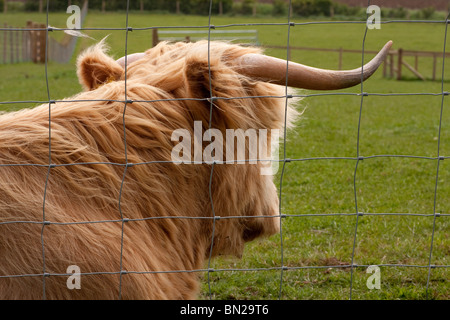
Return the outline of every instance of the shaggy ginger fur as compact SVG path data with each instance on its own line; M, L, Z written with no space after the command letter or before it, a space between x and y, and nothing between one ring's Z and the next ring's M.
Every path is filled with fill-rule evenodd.
M279 232L279 218L253 217L279 215L277 192L271 177L260 174L260 164L216 164L213 171L210 197L211 164L171 164L171 151L175 144L170 138L174 130L184 128L193 133L194 120L202 120L204 129L209 128L210 106L209 97L284 96L284 87L248 79L235 71L234 58L258 49L216 42L210 44L212 94L210 90L207 42L170 44L162 43L146 52L145 57L129 65L127 70L126 97L134 102L125 104L124 70L106 52L102 41L78 58L78 74L85 91L63 102L51 105L51 155L49 155L49 104L0 116L0 299L42 299L45 281L45 299L118 299L120 286L122 299L195 299L198 293L198 272L151 272L204 269L213 239L213 256L222 254L241 255L245 243L257 237L271 235ZM252 98L246 99L214 100L211 127L220 129L225 134L225 129L281 129L285 119L285 98ZM66 270L71 265L78 265L81 271L81 289L68 290ZM213 217L211 198L217 216L246 216L250 218L217 219L212 240L213 223L211 219L162 218L145 220L150 217ZM140 163L153 161L167 162L132 165L125 168L124 163ZM160 101L175 98L197 98L183 101ZM65 224L63 223L101 221L94 223ZM122 218L143 220L122 222ZM123 229L123 249L121 261L121 239ZM120 270L127 270L127 274L119 275ZM161 100L156 102L141 102L145 100ZM47 224L43 227L44 212ZM56 166L49 169L49 161Z

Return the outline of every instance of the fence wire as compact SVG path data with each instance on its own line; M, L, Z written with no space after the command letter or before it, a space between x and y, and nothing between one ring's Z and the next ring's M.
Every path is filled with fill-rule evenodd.
M32 31L41 30L46 32L45 76L47 97L46 101L27 100L23 101L0 101L0 105L13 104L48 103L49 128L48 137L49 142L48 165L36 164L0 164L0 168L7 166L34 166L47 168L42 207L42 221L0 221L0 225L13 224L32 224L41 225L42 273L38 274L0 275L0 280L6 278L41 277L43 286L42 298L46 300L46 279L50 276L71 276L73 273L48 273L46 266L46 252L44 242L46 227L52 225L71 225L121 223L120 270L108 272L83 272L79 275L119 275L118 299L122 298L122 277L127 274L188 273L207 273L208 297L213 298L210 274L216 272L280 271L278 298L282 299L284 272L289 270L350 268L349 299L352 299L355 268L368 268L368 264L355 264L355 252L358 240L358 227L362 216L389 216L428 217L433 218L427 265L407 264L378 264L379 267L395 267L422 268L428 270L426 286L427 298L429 293L429 287L432 269L439 268L450 268L450 265L432 265L433 247L435 238L436 222L438 218L449 218L450 214L438 213L436 207L441 162L450 158L450 156L441 155L441 133L445 98L449 95L444 86L446 46L449 16L444 20L398 20L380 21L381 24L402 23L423 23L442 24L445 28L442 68L441 91L437 93L428 92L416 93L375 93L365 92L362 72L359 93L330 92L290 95L286 84L285 96L270 96L221 98L212 95L211 68L209 68L211 96L199 99L189 98L153 100L136 100L136 102L184 101L189 100L206 101L210 102L210 111L209 128L211 128L213 101L219 99L227 100L234 99L277 98L285 100L285 111L287 111L289 101L294 98L306 98L322 96L354 96L360 98L356 145L356 157L326 157L288 158L286 144L288 132L284 129L282 159L277 160L282 166L279 184L279 215L251 217L247 216L218 216L214 209L212 193L212 184L215 166L228 163L227 161L214 161L211 166L209 185L209 197L212 213L212 217L172 216L163 216L134 219L125 217L122 211L121 200L127 171L131 166L148 165L159 163L178 163L174 161L152 161L137 163L128 163L126 128L126 106L134 102L127 97L127 61L129 32L157 29L208 29L208 65L210 66L210 51L211 31L221 28L264 26L283 26L287 27L286 52L289 53L291 28L296 26L346 24L364 24L364 34L361 40L361 67L364 68L365 47L368 30L366 21L312 21L297 23L291 21L292 0L289 1L289 10L286 23L240 23L220 25L212 25L212 11L213 1L210 0L208 25L174 26L151 26L135 28L129 25L129 0L127 0L126 21L124 28L102 28L82 27L81 31L97 30L110 31L123 31L125 35L124 55L125 59L125 94L123 100L53 100L49 84L48 75L49 32L55 31L49 24L49 5L51 0L47 0L46 9L47 29L0 28L11 32L18 31ZM365 99L371 96L391 97L398 96L441 96L437 153L436 157L391 154L364 156L360 154L361 126ZM125 163L101 162L83 162L58 164L52 163L52 122L51 105L58 103L71 103L81 101L104 102L106 101L124 103L123 117L124 151ZM158 271L140 270L123 270L124 235L126 231L126 225L133 222L154 220L157 219L210 219L213 223L210 250L206 268L191 270L162 270ZM437 163L434 190L433 213L368 213L360 212L358 204L357 185L358 167L363 160L376 158L397 158L422 159L432 161ZM118 218L114 220L59 222L48 221L46 215L47 186L52 170L59 167L90 165L92 164L105 164L122 167L123 173L118 200ZM317 161L326 161L329 160L354 161L353 179L354 213L287 214L283 214L283 183L286 165L292 162ZM354 217L355 221L353 230L351 260L350 264L314 266L293 266L285 265L284 258L283 220L290 218L313 217L338 217L340 216ZM251 218L258 219L273 218L280 217L279 251L281 264L277 266L264 268L212 268L211 264L216 220L225 219ZM245 160L233 160L229 163L256 161L268 161L260 159L249 159ZM286 83L288 78L289 56L286 58ZM285 112L285 125L287 122L287 112ZM69 30L58 27L58 31ZM368 0L367 7L372 2Z

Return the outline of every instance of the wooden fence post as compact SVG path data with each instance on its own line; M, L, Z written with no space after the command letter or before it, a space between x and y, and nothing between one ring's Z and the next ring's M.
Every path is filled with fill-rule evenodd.
M157 30L156 28L152 30L152 47L154 47L159 43L158 34L158 28Z
M45 59L46 41L46 30L45 32L46 25L44 24L37 24L36 22L35 27L43 30L37 30L37 40L36 38L37 44L37 54L36 52L37 57L36 62L41 63L45 63Z
M343 53L343 49L341 46L339 49L339 55L338 70L342 70L342 65Z
M403 50L404 49L400 48L398 50L398 57L397 74L397 80L401 80L402 76L402 72L403 58Z
M394 76L395 71L394 62L394 54L389 54L390 66L390 77L393 78Z

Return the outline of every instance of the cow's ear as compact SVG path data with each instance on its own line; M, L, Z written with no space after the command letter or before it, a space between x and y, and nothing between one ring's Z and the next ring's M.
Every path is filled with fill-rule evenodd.
M89 48L78 57L77 62L77 73L79 81L83 88L88 91L97 89L97 88L106 83L119 80L124 73L124 69L112 58L105 53L106 47L103 41L102 41L96 45Z

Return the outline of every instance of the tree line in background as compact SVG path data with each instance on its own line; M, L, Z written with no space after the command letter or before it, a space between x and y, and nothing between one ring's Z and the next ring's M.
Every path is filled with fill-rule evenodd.
M333 17L337 16L352 17L365 17L365 8L357 7L353 7L339 3L333 0L292 0L290 9L288 0L275 0L271 3L261 3L257 0L243 0L239 1L227 0L213 0L211 10L213 14L240 15L261 15L284 16L288 14L289 10L295 16L301 17L318 16ZM210 8L210 0L131 0L129 3L129 9L135 11L146 11L163 12L179 14L208 15ZM419 10L410 10L402 8L382 8L381 13L384 18L432 19L436 13L434 7L430 7ZM46 11L47 7L47 0L27 0L24 2L15 2L4 0L0 0L0 10L17 11ZM104 11L119 11L127 9L127 1L121 0L89 0L89 9ZM81 6L84 0L51 0L49 3L49 11L53 12L58 11L65 11L69 5L73 4Z

